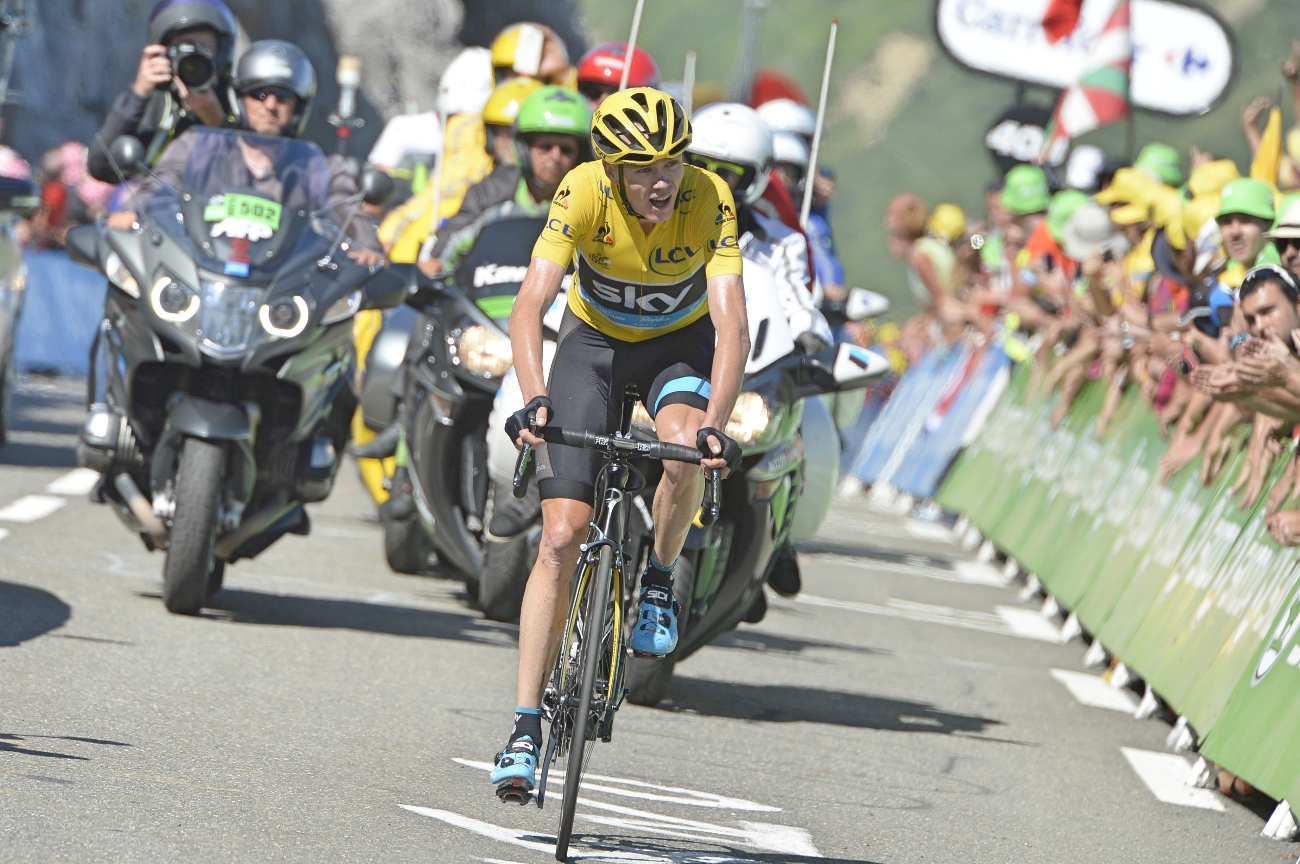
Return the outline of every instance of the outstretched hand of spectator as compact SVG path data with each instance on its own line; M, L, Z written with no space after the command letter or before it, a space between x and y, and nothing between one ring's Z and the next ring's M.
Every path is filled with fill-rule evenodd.
M1244 384L1253 388L1284 387L1291 373L1300 373L1300 363L1273 330L1267 329L1262 338L1249 340L1243 347L1242 356L1237 363L1238 376Z
M1242 123L1254 127L1257 125L1259 117L1265 113L1271 108L1272 104L1271 100L1265 96L1259 96L1250 102L1242 111Z
M1300 511L1294 510L1286 510L1269 516L1266 521L1269 532L1275 542L1282 546L1295 546L1300 545Z
M1300 39L1292 39L1292 53L1282 65L1281 69L1283 76L1294 83L1300 75Z
M1237 373L1236 364L1203 364L1190 372L1189 380L1191 384L1199 390L1217 398L1240 393L1245 389Z

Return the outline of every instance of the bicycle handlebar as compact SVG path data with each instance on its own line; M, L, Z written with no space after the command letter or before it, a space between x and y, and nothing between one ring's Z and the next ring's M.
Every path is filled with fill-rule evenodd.
M620 451L650 458L698 465L705 457L697 448L666 442L654 441L646 442L609 435L598 435L589 431L569 430L557 427L544 426L531 431L549 443L601 451ZM718 485L722 475L720 469L709 469L706 473L706 482L700 518L701 524L707 527L715 522L720 512ZM533 445L524 444L520 451L513 480L513 493L516 498L523 498L535 468Z

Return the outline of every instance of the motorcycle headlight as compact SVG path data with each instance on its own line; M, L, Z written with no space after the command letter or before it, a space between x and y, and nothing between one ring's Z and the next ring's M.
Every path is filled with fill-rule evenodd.
M150 300L153 311L161 319L173 322L185 322L196 314L201 304L198 293L164 274L154 284L150 293Z
M322 317L322 325L330 325L345 320L355 314L361 305L362 293L359 289L351 292L335 302L327 309Z
M752 444L764 434L771 420L771 413L764 399L759 393L748 391L740 393L724 432L743 446Z
M110 252L105 261L105 271L110 282L134 299L139 299L141 295L138 283L116 253Z
M257 317L258 303L263 289L257 288L228 286L224 283L202 281L201 287L198 335L202 336L205 346L210 350L220 355L235 355L247 348Z
M513 360L510 341L480 323L456 328L448 337L448 352L452 364L461 366L474 375L490 379L500 378L511 368Z
M289 297L283 297L261 306L258 313L260 322L268 334L282 338L292 338L301 334L306 328L309 315L309 309L306 302L301 296L295 295Z

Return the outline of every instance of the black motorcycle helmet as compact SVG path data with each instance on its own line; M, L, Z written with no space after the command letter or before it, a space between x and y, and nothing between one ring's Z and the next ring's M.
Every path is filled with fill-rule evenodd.
M282 87L293 93L297 99L294 115L282 131L286 137L299 137L305 130L317 90L317 80L313 66L305 54L296 45L280 40L265 40L254 43L239 59L234 76L233 89L239 98L235 99L234 112L239 127L248 128L242 100L244 95L261 87Z

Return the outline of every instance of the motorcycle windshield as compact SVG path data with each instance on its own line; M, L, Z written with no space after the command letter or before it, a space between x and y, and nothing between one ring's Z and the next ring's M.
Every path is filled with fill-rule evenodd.
M455 279L460 288L488 317L499 320L508 318L531 260L532 250L545 224L545 218L526 216L510 216L483 225L471 249L462 256L455 272Z
M243 279L270 278L278 261L317 246L327 248L338 228L337 216L327 208L332 173L323 152L313 143L285 138L273 138L232 130L198 127L187 133L194 137L179 189L145 181L146 208L153 222L180 243L203 269Z

